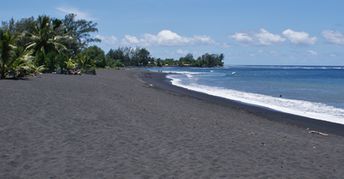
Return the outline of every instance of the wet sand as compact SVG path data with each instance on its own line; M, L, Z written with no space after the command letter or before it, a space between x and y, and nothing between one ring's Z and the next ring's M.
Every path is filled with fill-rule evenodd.
M159 76L160 82L137 70L98 70L96 76L88 75L74 76L47 74L27 80L0 80L0 178L241 178L341 178L344 174L344 139L340 132L341 126L335 125L336 130L331 131L331 125L323 128L321 124L313 124L310 128L324 129L328 136L311 133L307 129L307 123L300 125L284 119L293 117L262 110L257 110L212 98L204 98L182 90L178 91L164 87L163 78Z

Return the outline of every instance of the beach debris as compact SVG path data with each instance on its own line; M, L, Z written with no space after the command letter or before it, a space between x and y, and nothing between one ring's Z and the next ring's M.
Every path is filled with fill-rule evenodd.
M313 130L309 131L308 133L312 134L316 134L324 136L328 136L328 134L326 133L321 132Z
M254 132L250 132L249 135L256 135L256 133Z
M153 84L149 84L149 87L153 87Z

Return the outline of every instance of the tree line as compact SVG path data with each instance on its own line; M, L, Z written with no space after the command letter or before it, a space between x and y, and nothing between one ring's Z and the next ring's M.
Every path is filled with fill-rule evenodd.
M168 58L164 59L152 57L147 49L143 48L136 48L124 47L113 50L115 49L110 49L105 58L109 66L121 64L119 65L124 66L155 66L159 67L168 66L193 67L216 67L223 66L224 54L209 54L207 53L195 59L192 54L188 54L185 56L178 59Z
M94 33L98 32L97 23L82 19L77 19L75 14L67 14L64 18L60 19L44 15L36 17L24 18L17 21L13 19L2 23L0 27L0 78L19 78L27 75L45 72L54 72L66 74L85 73L95 73L95 68L116 68L130 66L181 66L208 67L223 66L224 54L205 54L195 59L191 53L179 59L166 59L154 58L147 49L141 48L121 47L117 49L111 49L106 53L100 48L94 44L101 41L95 37Z
M17 21L13 19L7 22L2 22L0 29L0 78L18 78L29 74L33 74L43 72L51 72L70 73L74 70L79 69L85 73L94 71L95 63L94 59L89 59L84 53L90 43L99 42L101 41L91 35L98 31L96 23L82 19L78 20L74 14L68 14L63 19L53 18L49 16L43 15L36 18L32 17L28 18L24 18Z

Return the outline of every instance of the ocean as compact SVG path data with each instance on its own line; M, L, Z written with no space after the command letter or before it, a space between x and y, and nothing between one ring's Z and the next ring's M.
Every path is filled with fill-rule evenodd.
M191 90L246 103L296 115L337 123L344 124L344 67L338 66L228 66L221 68L207 68L175 67L149 68L147 70L168 73L167 78L171 79L173 85Z

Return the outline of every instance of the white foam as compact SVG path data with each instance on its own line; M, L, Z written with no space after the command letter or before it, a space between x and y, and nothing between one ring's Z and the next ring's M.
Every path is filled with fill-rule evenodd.
M182 71L165 71L164 69L163 73L175 74L179 74L192 75L196 75L205 74L205 72L196 72Z
M226 68L238 67L241 68L241 67L248 68L258 68L262 69L266 68L267 69L286 69L286 70L290 69L294 69L311 70L344 70L344 66L282 66L269 66L271 65L265 66L266 65L258 66L245 66L235 65L233 66L227 66Z
M344 109L337 108L320 103L311 102L307 101L290 99L280 98L259 94L243 92L235 90L228 89L217 87L213 87L192 83L187 85L183 84L181 80L176 78L172 75L167 75L167 78L171 79L173 85L177 86L191 90L208 94L214 96L221 97L245 103L264 107L283 112L316 119L335 123L344 124Z
M163 73L174 74L180 74L184 75L190 79L195 77L196 76L226 76L226 74L225 73L209 72L198 72L182 71L169 71L166 70L162 71Z

